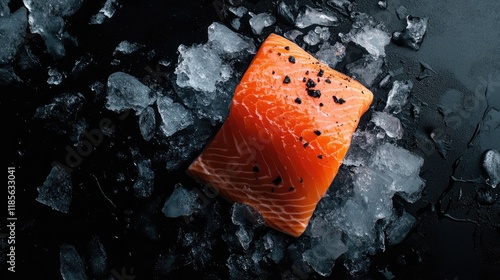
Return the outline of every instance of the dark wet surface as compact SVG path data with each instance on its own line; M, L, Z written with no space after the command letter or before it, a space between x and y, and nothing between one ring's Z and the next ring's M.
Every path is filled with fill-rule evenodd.
M110 66L112 51L121 40L129 40L145 44L148 50L156 50L158 57L164 57L175 62L177 45L206 42L206 26L219 19L217 1L125 1L113 18L99 26L87 26L88 20L102 5L87 0L79 12L68 20L70 33L78 37L79 47L69 47L66 59L55 62L44 52L43 43L39 37L29 38L32 50L44 64L70 70L75 61L90 52L92 59L90 70L77 79L69 77L56 89L46 84L46 68L36 67L19 75L25 83L0 89L4 137L9 144L2 146L4 166L17 165L18 186L17 205L19 221L18 232L18 270L41 279L59 279L59 247L62 241L74 244L82 253L94 233L100 235L107 247L110 268L125 268L139 279L151 279L159 248L176 242L176 224L184 221L166 222L160 216L148 215L170 194L174 177L186 180L182 172L172 174L157 172L156 182L166 189L156 189L155 196L145 201L139 200L123 190L128 182L116 185L117 195L112 196L116 209L102 194L99 187L114 184L117 170L134 173L131 156L122 158L115 154L130 146L139 144L147 156L154 157L156 147L141 141L139 131L128 131L137 127L135 116L120 120L99 103L85 106L82 110L99 113L86 115L90 127L96 127L101 118L108 117L121 126L116 131L118 141L107 140L99 147L74 171L74 200L69 215L57 213L36 202L36 187L43 183L54 161L64 161L66 146L72 143L68 137L48 132L39 122L32 120L35 109L50 101L54 91L88 91L88 85L95 80L105 81L109 74L124 69L137 76L153 78L151 72L158 66L139 54L132 55L119 66ZM387 269L399 279L497 279L500 274L500 188L493 189L485 187L485 175L481 167L481 156L486 149L500 150L500 33L500 2L442 1L396 1L388 1L388 10L380 10L375 1L356 1L356 10L364 11L385 22L390 32L404 29L406 22L397 18L395 10L400 4L406 7L410 15L429 17L429 29L419 51L390 44L386 48L388 70L404 69L396 79L411 79L415 83L406 112L419 107L418 117L408 113L402 121L405 131L402 146L426 158L421 175L427 183L423 198L412 205L406 205L407 211L417 217L418 225L403 242L375 256L371 274L374 279L384 279L380 271ZM205 275L212 273L225 277L226 253L223 248L214 254L216 260ZM143 215L157 219L157 235L145 236L140 220ZM374 105L383 107L387 91L379 90ZM345 272L340 265L335 267L331 279L345 278ZM268 4L263 1L251 1L255 9L267 10ZM174 274L176 279L192 270L182 266ZM350 24L344 22L338 28L348 32ZM348 58L336 68L340 69L349 62ZM137 228L123 228L132 222ZM171 68L162 68L161 72L169 72ZM429 70L422 74L422 65Z

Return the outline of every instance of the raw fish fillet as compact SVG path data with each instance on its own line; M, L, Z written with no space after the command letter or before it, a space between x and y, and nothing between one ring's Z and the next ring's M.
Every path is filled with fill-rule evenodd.
M320 62L294 43L278 35L271 34L262 44L235 91L228 117L220 130L202 153L188 168L188 173L196 179L217 189L229 201L242 203L252 206L262 215L268 226L298 238L304 232L319 200L323 197L336 175L350 144L352 136L362 115L368 110L374 95L360 83Z

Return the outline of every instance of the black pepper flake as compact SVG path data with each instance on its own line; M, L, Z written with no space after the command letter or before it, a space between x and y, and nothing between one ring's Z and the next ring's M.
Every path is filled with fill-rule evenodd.
M316 84L312 79L308 79L306 85L307 88L311 88L316 86Z
M320 136L321 135L321 131L317 130L315 130L314 133L318 136Z
M320 90L314 90L308 89L307 91L308 95L312 97L317 98L321 97L321 93Z
M299 182L302 183L303 183L303 178L301 177L299 177Z
M301 81L306 82L307 81L306 77L303 77L303 80Z
M302 141L303 139L302 135L301 137L300 135L299 140Z
M260 170L258 166L254 165L252 169L254 172L259 172Z
M324 75L324 70L322 69L320 69L318 73L318 76L321 77Z
M303 145L304 149L305 148L310 144L307 142L305 142Z
M289 58L289 62L293 63L297 62L295 60L295 57L294 56L290 56Z
M325 78L325 82L329 84L331 84L331 80L327 78L326 80Z
M294 191L295 189L295 187L291 186L289 189L289 191Z
M308 70L304 73L307 75L309 75L309 71Z
M282 180L281 176L279 176L271 182L273 183L273 184L277 186L282 182Z
M319 106L322 107L325 105L322 103L320 103Z
M295 103L300 104L302 103L301 99L297 97L294 101Z
M333 96L333 99L335 103L342 104L346 102L343 98L340 98L340 99L335 96Z
M274 186L271 190L271 192L275 193L274 192Z
M317 156L319 159L323 159L323 156L321 154Z
M290 47L289 46L285 46L285 50L290 50Z
M272 71L273 76L275 73L275 71Z
M288 84L291 82L290 77L289 76L285 76L284 81L283 79L283 83Z
M278 52L278 56L281 56L281 54L282 53Z

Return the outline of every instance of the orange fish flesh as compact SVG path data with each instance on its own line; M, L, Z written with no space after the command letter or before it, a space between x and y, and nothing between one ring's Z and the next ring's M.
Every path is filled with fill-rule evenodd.
M295 237L300 236L305 230L317 204L324 195L334 179L350 145L351 139L361 117L368 110L374 95L360 83L320 62L294 43L276 34L271 34L262 44L236 89L228 117L220 130L198 158L188 167L188 173L196 179L215 188L229 201L247 204L259 212L268 226Z

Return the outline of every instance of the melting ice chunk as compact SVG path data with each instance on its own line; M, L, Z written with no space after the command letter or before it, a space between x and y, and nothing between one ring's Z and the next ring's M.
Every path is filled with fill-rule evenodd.
M85 264L76 249L73 245L63 243L60 248L60 269L61 275L64 280L84 280L88 279L85 270Z
M134 109L138 115L147 107L152 104L155 100L150 89L134 77L128 74L121 72L115 72L108 77L107 86L108 86L106 100L107 98L106 108L112 111L119 112L129 109Z
M483 168L487 174L488 177L486 183L492 187L495 188L500 182L500 153L496 150L491 149L484 152L482 159L482 164Z
M302 29L313 25L330 26L334 26L338 24L339 20L337 16L332 12L328 10L324 9L315 8L307 6L301 10L296 18L295 22L295 26Z
M403 129L401 123L399 119L385 112L377 112L377 111L373 113L371 121L377 125L377 126L382 128L385 132L388 137L398 139L398 140L402 138L403 134Z
M162 119L162 124L161 122L160 128L164 135L168 137L192 124L193 124L193 117L190 111L189 111L180 104L178 103L174 103L173 100L166 96L162 96L157 99L158 110Z
M72 198L72 187L71 176L68 172L58 165L54 165L42 186L37 188L39 194L36 200L41 203L46 205L57 211L68 213Z
M323 276L329 276L331 273L335 263L335 261L338 257L346 252L348 248L341 239L341 233L337 231L332 234L328 232L316 233L322 236L322 237L315 240L311 247L304 252L302 256L304 261L305 261L318 273Z
M416 201L420 197L420 193L425 184L423 180L419 176L420 169L423 164L423 158L414 154L407 150L388 143L385 143L378 148L372 158L373 164L378 168L393 178L392 190L398 192L408 201L412 203Z
M134 190L134 195L141 198L148 197L152 194L154 185L154 173L152 167L151 160L145 158L141 158L134 161L137 171L137 177L135 181L133 186Z
M144 45L134 42L130 42L125 40L125 41L120 42L113 52L113 55L122 54L127 55L135 52L140 49L144 47Z
M155 110L150 106L143 110L139 117L139 124L141 135L143 136L144 140L149 141L154 135L156 128Z
M349 14L352 10L353 6L352 2L348 0L326 0L325 2L336 9L338 11L344 15L349 15Z
M198 197L196 193L185 188L180 184L176 184L173 192L171 195L166 201L162 210L165 216L173 218L177 217L190 215L197 211L201 206L197 201L197 197Z
M54 68L49 68L48 73L49 78L47 79L47 83L50 85L59 85L63 80L63 74L56 69Z
M70 133L76 136L74 132L78 132L78 128L80 125L84 125L84 122L78 120L79 113L84 103L84 97L79 93L64 93L53 98L51 103L36 109L34 116L34 118L44 120L47 127L59 134L65 134Z
M209 46L204 45L189 47L182 45L180 45L178 49L179 53L179 62L175 70L177 77L176 82L181 87L190 87L199 91L214 92L216 89L216 83L222 80L221 75L222 60Z
M346 49L345 46L338 42L337 42L332 46L327 42L326 42L321 45L317 53L316 51L315 57L319 60L327 64L333 69L337 64L339 62L344 58Z
M230 6L229 8L229 12L230 11L239 18L243 17L248 11L248 9L242 6L236 7Z
M416 222L416 218L410 214L404 211L402 215L397 219L392 221L386 229L385 231L387 236L388 244L393 245L399 244L406 237L410 230L414 227Z
M104 247L101 242L98 236L94 235L91 240L87 246L88 251L89 255L89 268L93 275L97 278L102 278L106 272L107 268L107 254Z
M27 21L27 11L24 7L19 9L15 12L9 15L0 16L0 64L6 64L12 61L16 54L19 47L23 41L28 22Z
M373 57L369 55L365 55L360 59L345 66L350 76L357 80L367 87L371 87L376 79L382 72L382 67L384 63L383 59L378 57Z
M217 46L213 48L215 50L226 55L228 54L233 55L243 51L250 53L255 53L255 46L251 39L243 36L234 32L224 25L220 23L214 22L208 28L208 41L213 44L217 44Z
M383 30L384 28L382 24L376 25L375 23L370 17L365 14L360 14L356 17L356 21L353 25L351 31L347 34L339 34L341 37L343 42L347 43L351 41L362 47L368 51L372 56L377 57L385 57L385 46L389 44L391 36L387 32Z
M83 3L83 0L67 0L69 1L53 0L42 1L34 0L23 0L24 4L30 13L28 19L30 27L32 33L36 33L41 35L49 52L54 56L60 57L65 55L64 43L63 41L67 39L72 39L70 35L65 30L65 22L63 18L70 16L77 12Z
M90 20L89 24L102 24L106 18L111 18L114 14L116 11L116 4L117 0L107 0L103 6L96 15L93 16Z
M292 11L292 7L282 0L278 4L277 9L279 17L285 21L287 23L291 25L293 25L295 21L295 17Z
M249 23L254 34L258 35L262 34L263 29L272 25L276 22L276 19L273 14L266 12L255 15L249 21Z
M413 87L413 82L409 80L405 81L394 81L392 89L389 91L388 98L384 111L396 114L400 113L407 102L411 91Z
M407 16L407 24L406 28L402 31L398 31L394 32L392 38L394 42L400 45L407 46L417 51L420 47L427 29L428 23L428 18L424 17L419 17Z
M10 14L10 9L8 5L10 1L11 0L0 0L0 17L3 17Z

